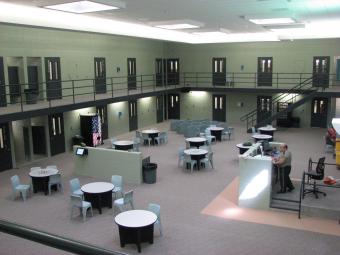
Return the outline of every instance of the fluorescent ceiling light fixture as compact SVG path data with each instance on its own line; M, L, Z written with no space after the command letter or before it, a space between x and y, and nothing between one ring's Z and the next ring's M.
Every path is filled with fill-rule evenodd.
M86 13L102 11L117 9L119 9L120 8L115 6L89 1L78 1L74 2L67 3L52 5L44 6L45 8L62 11L81 14L79 13Z
M208 32L197 32L191 33L194 35L210 36L227 36L227 34L219 31L212 31Z
M298 23L294 24L287 24L281 25L283 24L279 25L267 25L263 26L264 28L269 29L274 31L275 30L286 30L300 28L305 28L305 24L301 23Z
M180 24L163 25L157 25L156 27L160 28L173 30L178 29L184 29L199 28L199 26L186 23L182 23Z
M292 24L296 21L291 18L272 18L270 19L249 19L250 22L260 25L264 25L281 24Z

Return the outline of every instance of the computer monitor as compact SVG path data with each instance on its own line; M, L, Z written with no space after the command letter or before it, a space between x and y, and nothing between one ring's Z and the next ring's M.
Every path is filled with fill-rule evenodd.
M76 149L76 155L81 156L88 154L87 153L87 149L85 148L80 148L82 147Z

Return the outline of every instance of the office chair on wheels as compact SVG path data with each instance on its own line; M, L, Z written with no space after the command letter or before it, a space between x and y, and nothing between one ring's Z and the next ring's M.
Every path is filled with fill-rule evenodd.
M326 197L326 193L319 190L316 186L316 181L319 180L323 180L324 176L325 161L325 157L323 157L318 160L316 168L313 171L312 167L313 163L311 159L309 159L308 170L307 172L304 172L304 177L307 177L307 183L310 184L310 181L313 180L312 188L309 189L305 188L303 190L303 199L306 194L313 193L318 200L318 194L322 194Z

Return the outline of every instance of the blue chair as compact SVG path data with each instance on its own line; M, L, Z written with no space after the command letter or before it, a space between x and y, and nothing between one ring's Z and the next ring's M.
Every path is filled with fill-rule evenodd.
M142 133L143 144L145 145L147 142L148 146L150 146L152 138L150 138L148 134L144 133Z
M51 175L49 178L48 187L49 195L51 195L51 187L54 185L56 185L58 189L60 189L61 192L63 192L63 187L61 179L61 175L59 174L54 174L56 175Z
M12 191L12 198L14 201L18 193L22 196L23 200L26 201L27 194L31 187L30 185L20 184L20 180L18 176L19 175L15 175L11 177Z
M209 151L208 152L208 153L204 159L201 159L200 163L205 165L203 166L206 167L210 164L211 168L214 169L213 162L213 152Z
M156 214L157 218L156 222L153 224L158 225L159 230L160 234L161 237L162 235L162 227L160 215L160 209L161 209L160 205L152 203L149 203L148 208L147 210L152 212Z
M117 194L120 193L120 196L123 196L123 180L122 176L116 175L112 175L111 179L111 183L114 185L114 189L112 190L112 194L116 200L117 197Z
M83 221L85 221L88 208L89 209L91 210L92 217L93 216L93 212L91 203L83 200L81 196L73 195L72 195L70 196L71 200L71 218L72 220L73 212L74 208L79 208L81 213L83 217Z
M115 138L111 138L111 148L114 149L115 149L115 145L113 144L118 140Z
M83 192L81 190L80 183L78 178L73 178L75 179L71 179L70 182L71 195L81 196L81 197L83 196Z
M133 140L133 151L138 152L139 152L139 148L141 140L139 137L134 137Z
M208 140L209 138L211 142L215 141L216 143L216 137L212 135L211 134L210 128L209 130L208 127L205 131L205 136Z
M130 205L131 208L134 209L133 200L133 190L131 190L129 191L124 193L123 197L115 200L113 204L113 205L114 214L115 216L118 209L120 213L121 212L125 211L126 207L126 205Z
M180 147L178 151L178 167L179 167L181 163L184 159L184 150L186 150L182 147Z
M182 167L184 171L184 169L187 167L187 164L190 164L190 169L192 174L194 166L197 165L197 160L195 160L191 159L191 156L189 155L184 154L184 158Z

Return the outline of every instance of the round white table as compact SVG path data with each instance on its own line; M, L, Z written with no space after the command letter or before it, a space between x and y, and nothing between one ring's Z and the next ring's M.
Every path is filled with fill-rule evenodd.
M256 134L251 137L254 138L255 142L259 141L260 140L268 140L268 141L272 139L272 136L270 135L260 134Z
M113 144L115 145L115 149L118 150L128 150L133 149L133 141L125 140L118 140L120 141L115 141Z
M246 152L252 145L246 146L242 144L244 143L240 143L235 146L238 148L239 148L239 154L242 154Z
M222 139L222 131L225 129L222 127L208 127L209 131L210 129L211 135L215 136L217 141L221 141Z
M155 144L155 137L159 137L158 136L160 132L159 130L155 129L144 129L146 130L142 130L141 133L146 134L150 137L148 138L152 138L152 144Z
M192 138L187 138L186 141L189 142L190 146L190 147L194 146L198 148L201 146L202 146L206 143L207 139L203 137L190 137Z
M186 149L188 150L184 150L184 152L186 155L190 155L192 159L197 161L197 168L199 171L200 167L200 160L206 157L204 156L209 153L208 152L208 151L204 149Z
M48 192L48 188L49 178L51 176L59 173L59 170L57 169L48 168L44 169L39 169L31 171L30 172L29 174L32 180L33 190L34 193L37 193L39 191L43 191L47 196Z
M266 126L262 127L258 128L258 129L260 133L260 134L264 134L273 136L275 131L277 130L277 129L271 126Z
M125 247L125 244L133 243L137 244L138 252L141 252L141 242L149 242L151 245L153 242L154 224L157 220L157 216L155 213L145 210L129 210L118 214L115 218L115 223L119 226L120 242L121 247Z
M112 208L112 190L114 189L114 185L112 183L106 182L92 182L94 183L89 183L82 186L81 189L84 193L84 200L90 202L91 202L93 208L99 209L98 210L100 215L102 212L101 208L104 206L108 206L106 207Z

